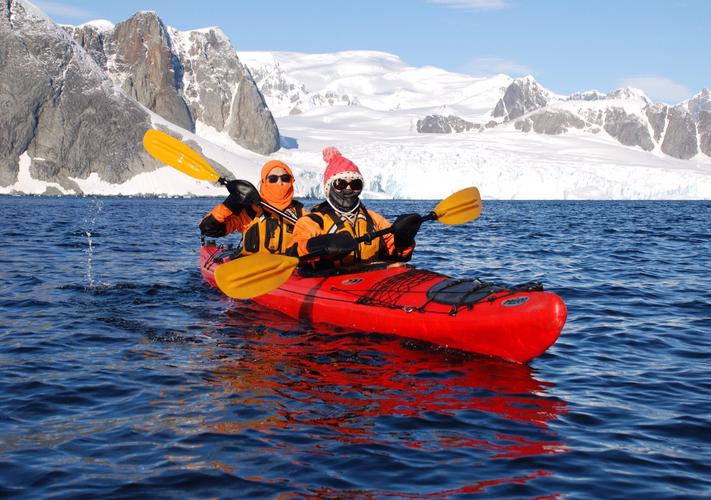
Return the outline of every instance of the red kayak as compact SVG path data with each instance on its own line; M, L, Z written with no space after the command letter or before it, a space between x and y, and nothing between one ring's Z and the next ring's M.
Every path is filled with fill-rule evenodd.
M402 264L375 263L353 269L347 268L321 272L298 270L277 289L253 299L258 303L302 321L314 324L322 323L365 332L390 334L426 341L437 345L500 358L524 364L545 352L558 338L566 320L567 312L565 304L558 295L543 291L541 284L532 282L512 287L506 287L473 279L456 279L437 273ZM236 258L236 251L209 241L201 247L200 264L203 277L211 286L216 286L214 273L217 266Z

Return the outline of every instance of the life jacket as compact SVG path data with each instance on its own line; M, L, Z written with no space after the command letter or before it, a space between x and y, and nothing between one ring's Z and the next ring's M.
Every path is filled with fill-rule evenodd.
M354 214L356 218L353 224L344 216L340 216L328 202L322 202L312 208L311 214L306 215L319 224L325 234L332 234L338 232L348 232L355 238L376 231L376 226L367 209L362 203ZM387 256L387 250L382 238L378 237L367 242L361 242L355 251L338 260L328 262L328 266L337 267L351 265L357 262L366 262ZM315 267L319 267L317 262Z
M243 231L242 248L242 255L257 253L261 251L267 251L271 253L286 254L295 253L291 242L293 230L293 223L280 215L271 212L266 209L262 209L258 212L251 207L246 207L247 213L253 219ZM287 207L284 212L292 215L298 219L303 213L303 204L293 199L291 206Z

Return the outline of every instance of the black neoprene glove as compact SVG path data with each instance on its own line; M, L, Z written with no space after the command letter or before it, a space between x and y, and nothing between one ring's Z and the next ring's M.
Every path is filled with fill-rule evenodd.
M415 243L414 239L422 223L422 218L419 214L411 213L401 215L396 219L392 226L395 240L395 247L398 249L403 249L409 247Z
M232 180L227 182L226 186L230 194L223 203L226 206L233 212L237 212L246 206L257 204L259 204L260 200L259 192L257 190L250 182L243 180Z
M337 233L321 235L311 238L307 242L307 250L311 253L317 253L324 256L337 257L348 254L357 248L357 244L354 239L349 233L341 232Z

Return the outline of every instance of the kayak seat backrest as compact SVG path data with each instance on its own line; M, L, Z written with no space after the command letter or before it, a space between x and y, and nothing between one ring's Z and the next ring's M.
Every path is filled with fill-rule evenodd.
M232 249L230 250L226 250L217 254L213 256L213 260L218 263L223 263L228 261L233 260L239 256L241 249Z
M215 252L211 256L207 261L205 267L210 267L213 263L220 264L236 259L239 255L241 251L241 248L226 248L222 250Z
M460 306L467 306L472 305L481 301L493 294L508 290L504 286L488 282L481 281L477 279L446 279L432 286L427 292L428 301L449 305Z

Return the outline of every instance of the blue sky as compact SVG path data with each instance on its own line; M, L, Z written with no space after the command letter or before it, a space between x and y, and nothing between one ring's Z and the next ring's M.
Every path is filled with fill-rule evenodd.
M430 65L477 76L504 73L514 77L531 74L546 88L563 94L594 89L606 92L629 84L641 88L653 100L674 104L697 93L704 87L711 88L711 37L704 34L711 21L711 1L703 0L319 0L191 0L124 0L120 1L72 0L32 1L59 23L78 24L94 19L107 19L117 24L139 10L155 10L166 24L184 30L220 25L237 50L268 50L318 53L345 50L380 50L398 55L405 63L415 66Z

